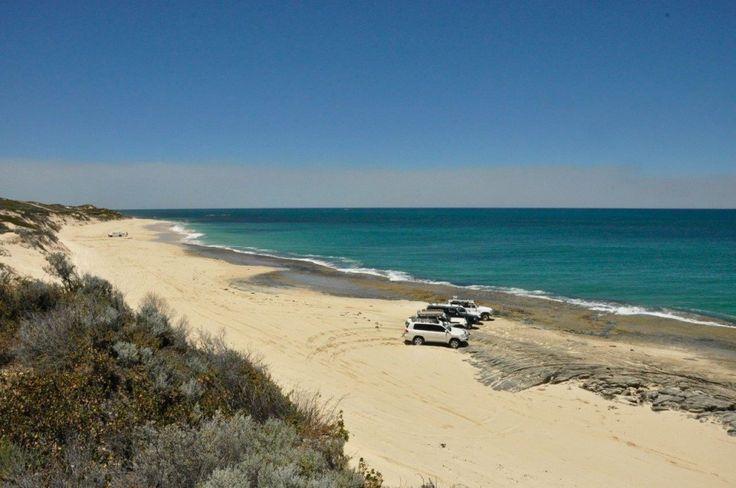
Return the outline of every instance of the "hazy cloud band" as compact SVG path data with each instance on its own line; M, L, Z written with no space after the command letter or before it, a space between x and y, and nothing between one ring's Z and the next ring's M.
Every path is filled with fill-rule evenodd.
M463 206L476 207L628 207L651 208L736 208L736 174L694 177L660 177L646 176L634 168L613 166L584 167L566 166L528 166L518 167L403 169L298 168L216 164L131 163L111 165L50 162L4 161L0 163L0 195L11 198L75 204L87 203L116 208L288 207L420 206L441 207Z

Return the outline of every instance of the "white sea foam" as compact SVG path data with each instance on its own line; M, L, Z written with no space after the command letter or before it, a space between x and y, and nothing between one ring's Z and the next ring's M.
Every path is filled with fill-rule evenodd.
M391 281L418 281L407 273L394 270L383 270L372 268L358 267L348 268L344 268L329 266L339 271L352 274L364 274L382 277L389 279Z
M564 299L565 302L584 307L594 311L626 316L629 315L646 315L675 320L702 325L721 327L733 327L727 324L698 318L690 316L685 313L666 309L648 309L644 307L622 304L599 302L577 299Z
M564 297L551 295L541 290L527 290L516 288L492 287L473 285L464 288L479 290L490 290L508 293L519 296L571 304L599 312L625 316L638 315L647 315L701 325L721 327L734 327L725 323L708 320L692 316L684 312L675 311L667 309L649 309L644 307L610 302L588 300Z
M360 267L358 261L352 259L333 256L324 256L311 254L307 255L299 256L279 254L278 252L268 249L249 247L235 247L220 245L196 243L202 246L226 250L237 253L266 257L283 260L289 260L309 263L350 274L364 274L386 278L392 281L420 281L415 279L410 275L401 271L391 270L383 270L372 268ZM354 266L348 267L339 266L328 259L340 260L347 263L354 264Z
M196 232L187 228L180 224L175 224L169 229L183 236L182 241L190 243L200 243L196 240L205 235L202 233Z
M188 243L244 254L297 261L306 262L349 274L361 274L382 277L392 281L404 281L456 287L471 290L500 292L525 297L570 304L599 312L625 316L638 315L647 315L707 326L726 327L734 327L727 324L692 316L686 313L667 309L650 309L643 307L618 303L571 298L552 295L542 290L528 290L520 288L479 285L470 285L464 286L445 281L418 279L407 273L396 270L362 267L360 262L353 259L337 256L326 256L311 254L301 256L285 255L273 250L249 247L235 247L211 244L204 244L199 240L204 234L191 230L180 224L175 224L169 229L183 236L182 241ZM334 261L339 261L342 265L338 265Z

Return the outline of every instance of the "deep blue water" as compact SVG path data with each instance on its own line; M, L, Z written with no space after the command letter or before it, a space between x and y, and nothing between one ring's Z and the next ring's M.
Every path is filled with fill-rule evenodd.
M318 260L338 268L376 272L396 278L406 277L454 283L520 289L548 295L701 313L736 320L736 210L625 210L603 209L202 209L194 210L146 210L126 211L130 215L178 221L188 230L203 234L196 239L204 244Z

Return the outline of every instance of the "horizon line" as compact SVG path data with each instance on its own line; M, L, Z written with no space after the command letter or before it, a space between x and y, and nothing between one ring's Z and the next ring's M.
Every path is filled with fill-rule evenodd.
M427 206L304 206L302 207L186 207L134 208L110 208L110 210L121 211L172 210L321 210L381 210L393 209L416 210L684 210L736 210L736 207L592 207L540 206L445 206L441 207Z

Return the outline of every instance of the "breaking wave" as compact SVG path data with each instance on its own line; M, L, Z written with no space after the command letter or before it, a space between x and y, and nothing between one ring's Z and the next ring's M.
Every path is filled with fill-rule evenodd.
M403 271L363 267L360 262L353 259L337 256L325 256L312 254L302 255L289 255L272 250L248 247L235 247L205 243L199 239L206 235L192 230L180 224L174 224L169 229L182 236L182 242L239 253L272 258L305 262L325 267L348 274L361 274L382 277L394 282L411 282L449 286L471 290L507 293L512 295L565 303L585 308L594 311L624 316L639 315L646 315L701 325L720 327L734 327L726 323L706 320L701 317L690 313L662 308L649 308L621 303L589 300L557 296L541 290L527 290L522 288L479 285L460 285L445 281L419 279Z
M204 234L190 230L179 224L176 224L169 228L177 234L183 235L183 241L190 242L194 242L199 238L204 236Z

